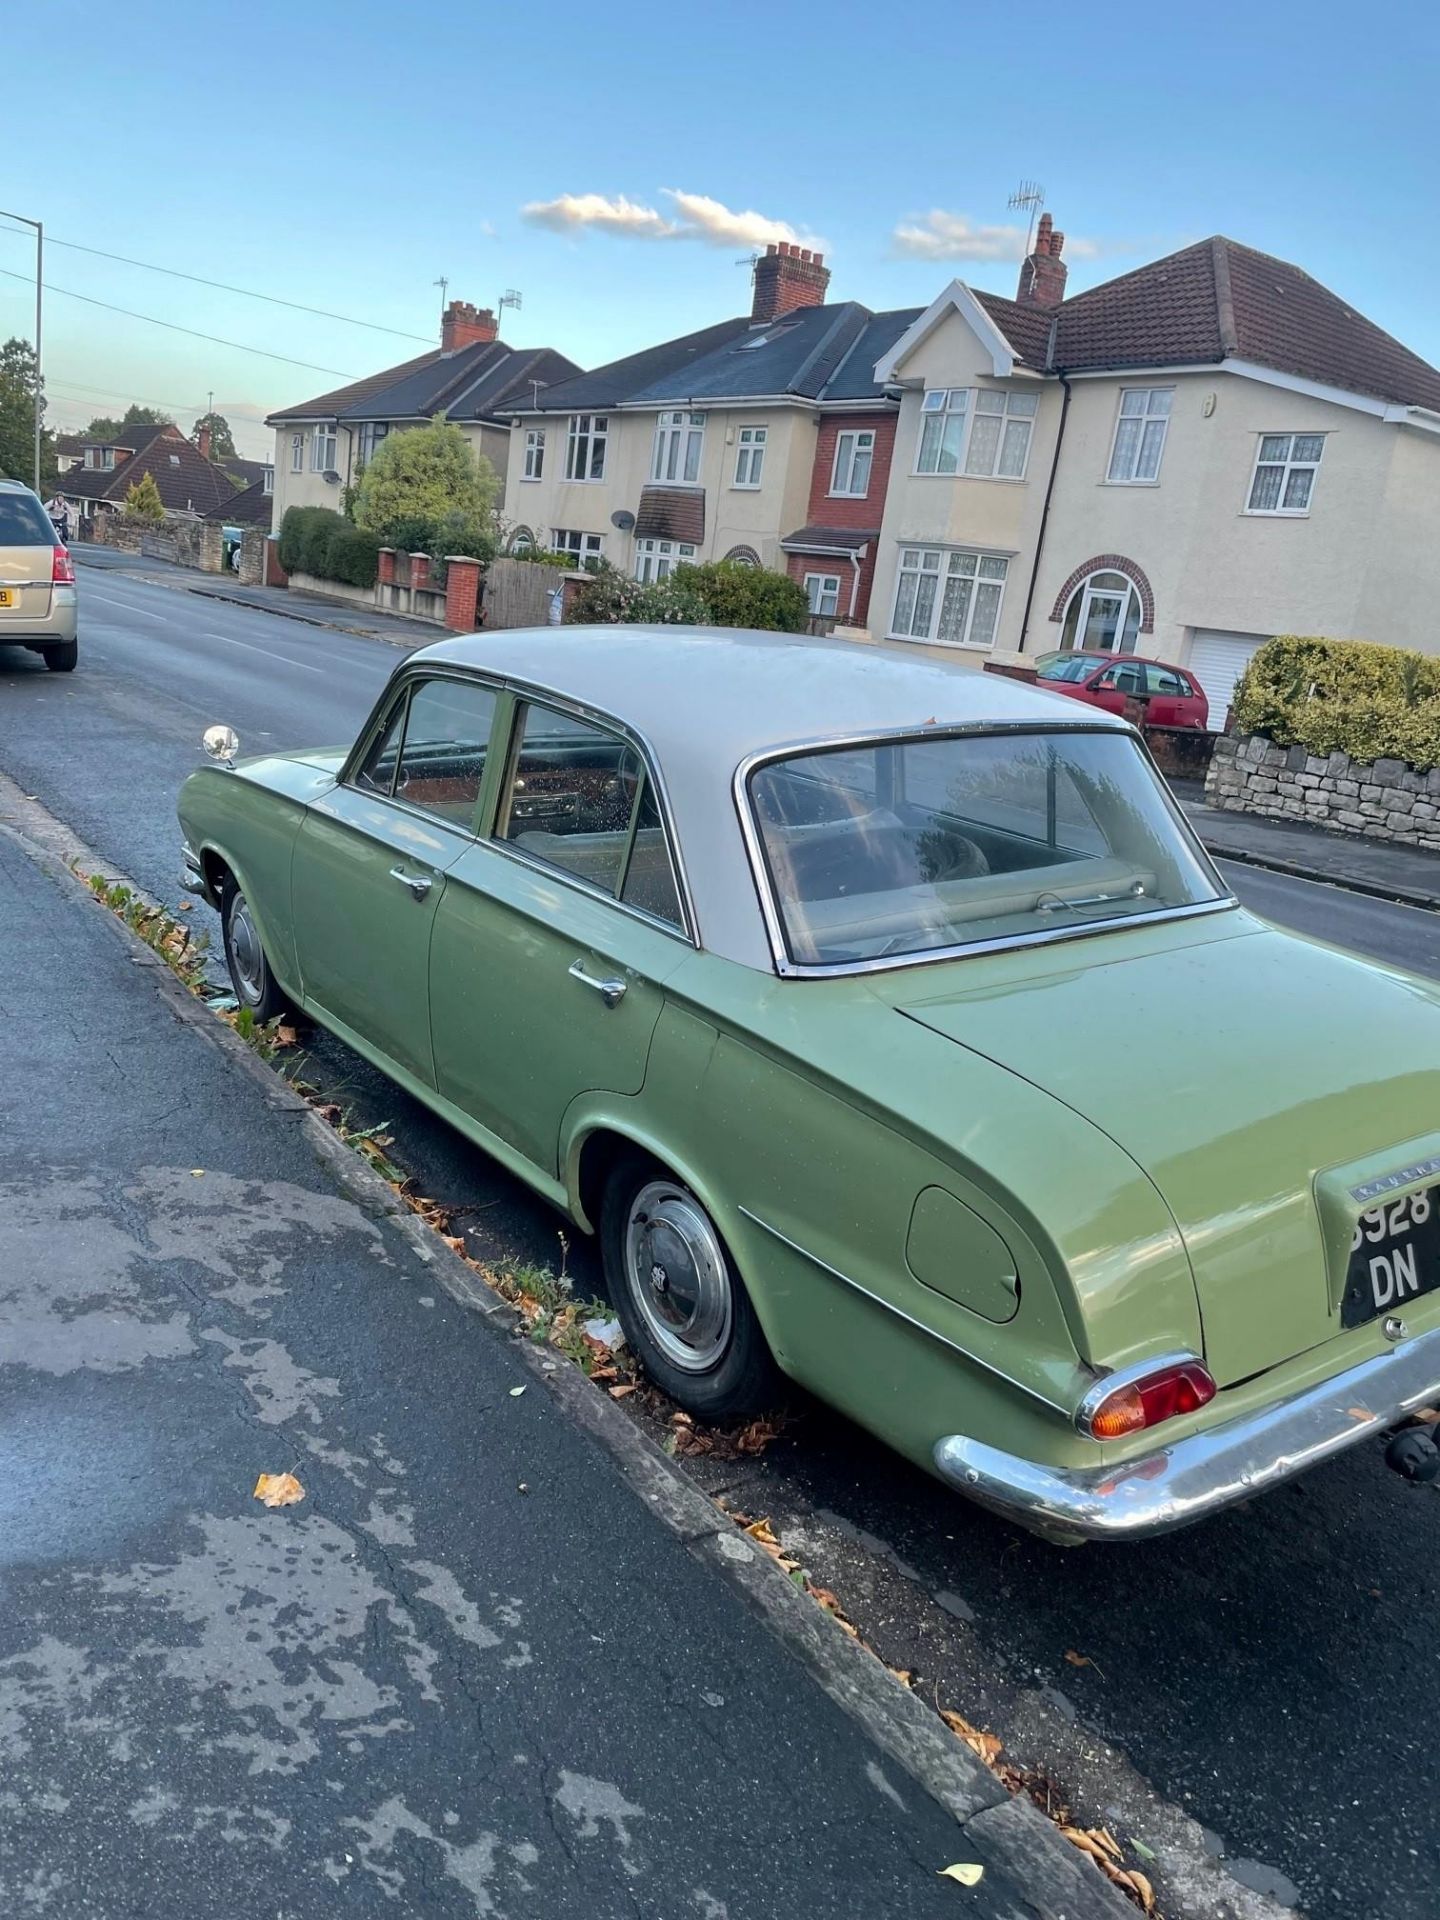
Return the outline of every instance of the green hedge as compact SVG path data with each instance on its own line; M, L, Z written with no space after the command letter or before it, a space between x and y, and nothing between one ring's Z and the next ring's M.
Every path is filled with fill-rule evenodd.
M1266 736L1278 745L1300 745L1319 756L1339 749L1361 763L1392 757L1422 770L1440 765L1440 658L1373 643L1280 635L1263 645L1253 657L1237 687L1233 701L1235 730Z
M802 632L807 629L809 610L804 588L784 574L727 562L699 565L679 564L665 580L645 585L603 563L594 581L579 591L568 618L574 624L636 623L681 624Z
M377 577L379 541L330 508L289 508L282 519L278 545L279 560L288 573L298 572L364 589L374 586Z

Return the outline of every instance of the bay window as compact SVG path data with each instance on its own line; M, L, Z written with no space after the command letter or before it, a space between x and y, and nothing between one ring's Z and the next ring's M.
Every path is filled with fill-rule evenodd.
M635 578L643 583L657 582L668 577L675 563L694 560L696 550L695 545L663 539L643 538L635 542Z
M902 547L891 628L892 636L966 647L989 648L994 644L1008 568L1007 557L968 550Z
M675 482L691 484L698 483L706 417L703 412L665 411L658 416L655 436L651 479L657 482Z
M1037 400L1036 394L985 388L930 390L924 394L916 471L921 474L956 475L1017 480L1024 479Z
M566 455L566 479L574 481L599 481L604 479L609 417L603 414L577 414L569 418Z

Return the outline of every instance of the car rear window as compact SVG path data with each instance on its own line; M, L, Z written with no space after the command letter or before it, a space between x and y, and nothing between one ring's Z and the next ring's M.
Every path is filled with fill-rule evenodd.
M811 752L764 765L750 776L751 799L791 960L801 966L851 965L1048 933L1099 927L1223 898L1201 852L1178 821L1140 749L1128 732L1058 730L947 736Z
M56 535L49 519L38 502L28 495L0 492L0 546L56 545Z

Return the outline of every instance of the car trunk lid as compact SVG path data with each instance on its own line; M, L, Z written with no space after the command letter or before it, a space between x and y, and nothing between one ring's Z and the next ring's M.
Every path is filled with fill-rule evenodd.
M1335 1273L1343 1270L1356 1207L1342 1217L1316 1200L1346 1187L1347 1170L1407 1165L1407 1149L1440 1126L1440 999L1426 983L1246 920L1247 937L1202 938L1147 951L1132 944L1107 965L1097 948L1055 950L1046 970L1027 973L1024 990L1007 990L995 976L966 990L963 960L946 967L946 989L919 970L896 976L886 997L908 1018L1006 1067L1064 1102L1107 1132L1150 1177L1181 1227L1194 1274L1211 1370L1223 1386L1337 1336L1341 1327Z
M46 620L51 609L55 549L58 543L47 515L29 492L0 492L0 631L6 626L26 626Z

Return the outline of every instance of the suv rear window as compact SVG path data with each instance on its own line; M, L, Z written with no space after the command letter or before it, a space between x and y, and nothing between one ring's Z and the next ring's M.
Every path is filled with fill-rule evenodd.
M0 492L0 546L42 545L49 546L57 544L56 535L49 519L38 502L28 494Z

